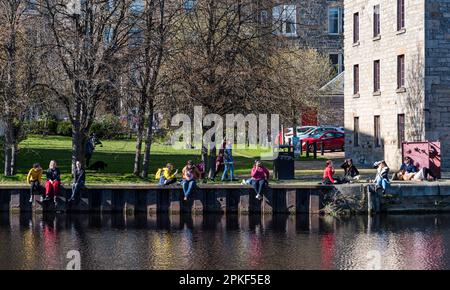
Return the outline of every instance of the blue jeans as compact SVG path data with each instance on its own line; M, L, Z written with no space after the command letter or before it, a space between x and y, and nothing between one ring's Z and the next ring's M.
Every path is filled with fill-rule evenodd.
M72 194L70 200L72 200L76 203L78 204L80 200L81 196L81 191L84 187L84 183L82 182L78 182L80 183L74 183L72 186Z
M181 183L183 189L184 195L188 199L191 193L191 192L196 185L196 181L193 179L189 180L183 180Z
M252 179L250 183L253 187L257 195L261 195L262 191L267 184L268 184L266 180L256 180Z
M224 181L228 174L228 170L230 173L230 180L232 181L234 178L234 163L232 162L225 162L224 165L225 166L224 169L221 180Z
M390 182L385 178L379 178L377 177L376 181L375 179L375 184L383 188L383 190L385 190L390 186Z
M176 178L168 179L168 180L162 175L159 180L159 183L157 184L162 185L169 185L175 183L176 183Z

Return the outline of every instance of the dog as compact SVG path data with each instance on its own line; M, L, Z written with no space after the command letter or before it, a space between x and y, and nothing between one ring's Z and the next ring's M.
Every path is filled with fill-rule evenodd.
M107 167L107 163L106 163L102 161L96 161L96 162L89 166L88 169L91 170L98 171L103 170Z

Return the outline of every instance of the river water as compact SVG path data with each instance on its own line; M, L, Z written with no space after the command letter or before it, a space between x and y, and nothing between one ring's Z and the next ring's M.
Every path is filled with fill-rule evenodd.
M303 215L296 216L276 215L272 216L256 215L244 216L232 215L184 216L176 215L135 216L113 215L45 215L1 214L0 219L0 269L65 269L72 257L67 258L68 251L78 251L80 255L81 269L379 269L450 269L450 215L394 215L373 217L361 216L342 219Z

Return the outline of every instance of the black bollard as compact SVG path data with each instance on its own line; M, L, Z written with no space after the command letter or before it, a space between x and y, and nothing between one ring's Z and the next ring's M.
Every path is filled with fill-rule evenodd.
M309 158L310 149L309 146L310 145L308 140L306 143L306 158Z
M323 140L321 143L321 154L323 157L325 149Z
M314 159L317 159L317 142L314 142L313 145L313 153Z

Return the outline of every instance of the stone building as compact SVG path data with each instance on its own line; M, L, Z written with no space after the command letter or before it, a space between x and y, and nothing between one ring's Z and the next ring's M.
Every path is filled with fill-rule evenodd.
M287 37L291 39L301 47L317 49L320 52L329 57L331 62L335 68L336 76L344 70L343 38L343 0L305 0L301 1L276 1L271 11L273 20L278 27L276 34ZM321 99L321 107L318 111L314 110L309 110L301 116L301 123L304 125L314 125L326 122L333 122L333 125L343 126L343 118L330 118L330 116L337 116L343 112L343 96L341 93L324 95L318 92L318 95Z
M361 163L369 164L376 160L385 159L391 168L398 168L401 161L401 145L403 141L441 141L441 153L442 169L447 172L450 168L450 2L446 0L345 0L344 30L345 34L345 126L349 133L346 136L346 155Z

